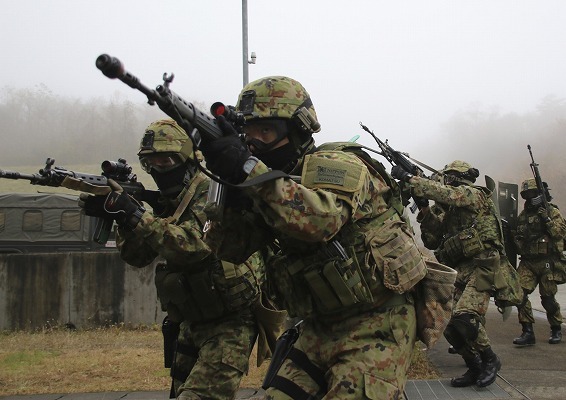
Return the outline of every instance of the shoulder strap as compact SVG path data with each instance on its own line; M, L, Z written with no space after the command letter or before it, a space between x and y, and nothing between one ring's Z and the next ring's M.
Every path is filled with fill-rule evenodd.
M208 178L203 174L197 174L193 179L191 183L181 201L179 205L175 211L172 216L166 218L167 222L173 224L177 223L178 219L184 212L193 198L199 185L204 182Z

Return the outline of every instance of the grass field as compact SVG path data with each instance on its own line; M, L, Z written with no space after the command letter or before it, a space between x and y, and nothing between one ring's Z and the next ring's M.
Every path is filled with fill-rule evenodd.
M66 393L112 391L167 391L170 384L169 371L163 368L162 339L160 327L155 326L133 329L122 326L113 326L99 329L71 331L60 327L52 327L32 332L0 332L0 395L21 395L45 393ZM79 194L67 189L32 185L26 180L0 179L0 193L31 193L38 192ZM433 379L439 376L428 360L425 353L417 342L409 375L410 379ZM255 354L252 354L249 373L244 379L240 387L256 388L260 386L268 364L264 363L259 369L255 364ZM71 165L66 169L100 175L100 165ZM12 168L0 164L0 169L30 174L37 173L43 165ZM139 173L140 168L137 164L132 167L146 188L156 189L150 176L143 172Z
M71 331L58 327L31 332L0 332L0 395L21 395L45 393L67 393L113 391L167 391L170 385L169 370L163 368L162 347L162 334L159 326L143 327L133 329L120 326L113 326L99 329ZM436 370L428 361L426 354L417 343L410 372L410 379L433 379L438 377ZM251 358L249 373L240 385L244 388L259 388L268 364L264 363L260 368L256 368L254 351Z

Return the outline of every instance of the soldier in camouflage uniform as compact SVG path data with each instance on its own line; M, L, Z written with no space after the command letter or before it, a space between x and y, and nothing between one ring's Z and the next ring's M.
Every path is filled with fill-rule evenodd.
M247 119L243 128L246 144L233 134L206 145L202 150L210 170L231 184L240 184L238 193L249 200L248 208L227 207L221 222L215 222L206 238L224 259L239 262L267 243L275 242L281 250L268 265L268 283L274 287L283 306L291 316L303 319L299 336L285 360L274 359L270 368L282 363L275 378L266 383L268 399L398 399L402 397L416 336L416 320L412 296L407 292L427 273L424 261L415 243L411 229L403 219L403 207L397 185L378 162L373 160L354 143L328 143L316 148L312 135L321 129L310 96L300 83L288 77L272 76L249 83L240 94L236 108ZM224 117L218 116L218 123L226 133L236 133Z
M171 374L173 378L172 397L179 399L233 399L243 376L247 371L251 350L258 333L257 322L251 307L260 295L260 286L264 277L264 268L261 257L256 253L238 265L218 260L203 239L203 228L207 219L203 211L207 197L209 181L197 168L192 142L183 130L173 120L160 120L148 125L138 154L143 169L152 176L158 187L160 196L150 213L118 188L107 196L81 196L81 204L89 215L113 217L118 224L117 243L122 258L131 265L143 268L159 258L156 270L156 288L163 308L167 313L164 329L181 324Z
M514 339L513 343L519 346L535 345L535 337L532 325L534 321L531 304L528 297L538 285L542 305L546 312L547 319L551 328L551 334L548 341L551 345L560 343L562 335L561 331L562 317L559 305L555 298L557 291L557 283L565 283L565 264L563 259L564 241L566 234L566 223L557 206L549 203L550 209L545 210L541 197L545 195L548 202L552 199L547 188L545 194L540 193L535 180L531 178L522 182L520 195L525 201L523 211L519 214L516 230L512 232L517 250L521 257L518 269L524 294L523 302L518 306L518 318L522 328L522 333L520 337Z
M446 166L442 171L444 178L443 183L412 175L398 166L392 168L392 176L409 184L413 194L419 198L435 200L435 204L431 207L421 203L421 208L416 221L420 223L423 242L427 248L434 250L439 261L455 269L459 273L456 280L455 303L452 317L444 333L447 340L462 357L469 369L463 376L451 379L451 385L457 387L475 385L484 387L493 383L501 366L500 360L491 347L485 328L485 317L496 275L500 267L503 245L502 232L498 215L494 204L487 189L473 185L480 172L464 161L454 161Z

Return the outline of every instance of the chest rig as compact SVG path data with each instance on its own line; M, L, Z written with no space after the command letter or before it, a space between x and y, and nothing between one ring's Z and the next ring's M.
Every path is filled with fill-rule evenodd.
M349 221L331 241L324 243L308 243L284 236L279 237L281 250L270 263L269 273L277 283L277 289L290 315L306 317L312 314L345 317L361 310L406 303L406 297L401 294L407 291L427 273L423 258L414 241L411 229L402 218L403 207L398 186L387 174L382 164L374 160L355 143L327 143L316 150L325 152L340 151L354 153L364 164L372 175L381 177L390 189L386 200L389 208L379 216ZM343 168L347 182L349 163L334 162L331 167L338 170ZM307 162L302 176L308 176L318 166L316 160L311 163ZM346 189L337 196L348 202L348 195L355 197L355 191ZM322 188L304 178L302 184L310 188ZM355 168L360 168L357 161Z
M553 240L547 229L546 224L542 217L537 213L538 209L532 209L526 208L523 212L519 214L517 225L517 233L520 243L518 251L520 255L529 258L535 258L543 256L554 255L558 254L561 255L564 250L564 239Z
M502 227L494 203L488 200L489 196L486 192L488 189L481 187L475 187L486 194L483 204L480 210L471 210L467 208L461 207L450 206L445 215L443 223L443 228L445 232L442 242L436 254L440 261L452 266L464 258L468 258L476 256L487 248L503 249L502 239L503 235Z

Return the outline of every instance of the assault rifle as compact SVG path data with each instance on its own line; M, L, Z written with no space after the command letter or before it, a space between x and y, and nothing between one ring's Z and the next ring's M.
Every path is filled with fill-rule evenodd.
M125 83L132 88L141 91L147 98L150 105L157 105L161 110L180 125L189 136L196 148L200 147L202 142L210 142L223 136L223 131L218 127L217 120L199 110L191 103L186 101L170 89L169 85L174 80L174 74L163 73L163 84L151 89L141 83L137 77L125 70L121 61L115 57L102 53L96 60L96 67L106 76L111 79L118 79ZM212 179L209 190L207 209L212 212L208 215L220 215L224 199L224 186L218 182L218 178L214 178L205 172ZM219 103L214 103L213 108L216 117L221 113L231 120L231 108L225 107ZM243 119L231 122L241 123Z
M406 171L416 176L428 178L424 173L424 171L418 166L409 160L408 156L401 152L393 149L389 144L387 140L384 142L377 137L369 128L360 122L360 126L374 138L378 145L381 151L378 153L393 165L399 165ZM415 202L409 209L414 213L419 206L419 202L423 199L412 196Z
M527 145L528 150L532 161L530 165L532 171L536 182L537 187L540 193L541 194L532 200L533 204L537 205L541 203L547 212L550 212L550 207L547 199L546 192L546 188L543 182L538 168L539 164L536 163L533 156L530 145ZM550 220L550 216L547 216L547 219Z
M142 183L137 181L137 176L133 174L131 166L122 157L116 161L105 160L101 165L102 175L96 175L72 171L60 167L54 166L55 160L51 158L47 158L45 167L39 170L40 173L28 174L12 171L0 170L0 178L19 180L20 179L28 180L33 185L56 187L63 187L74 190L91 193L97 195L104 195L110 193L111 189L108 185L108 179L112 179L121 185L124 191L140 202L144 201L155 207L159 192L145 189ZM96 218L95 230L93 239L96 243L103 244L107 242L113 223L113 219Z

